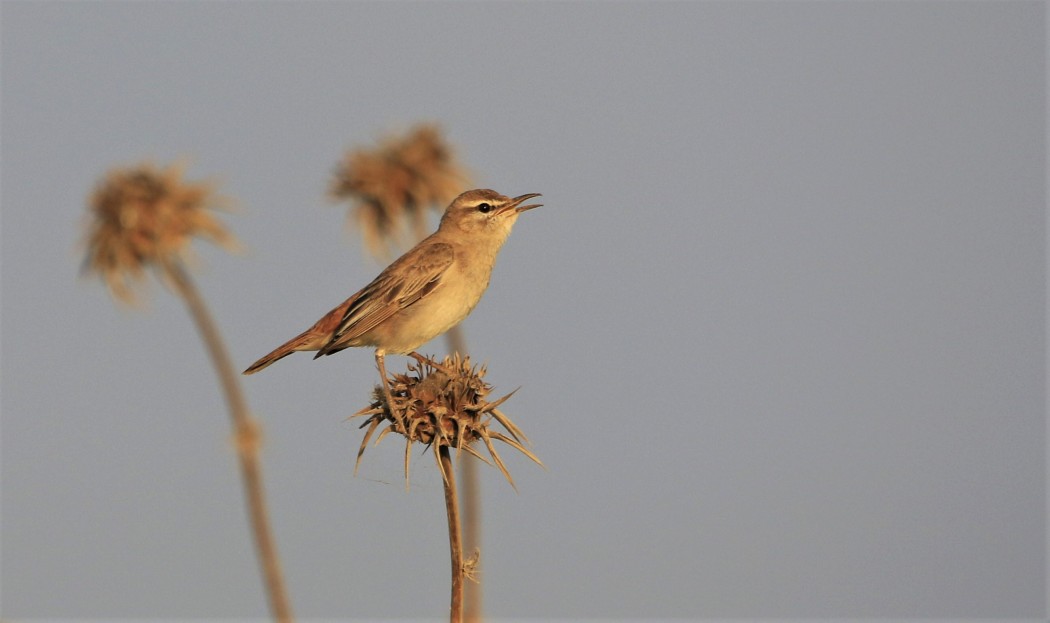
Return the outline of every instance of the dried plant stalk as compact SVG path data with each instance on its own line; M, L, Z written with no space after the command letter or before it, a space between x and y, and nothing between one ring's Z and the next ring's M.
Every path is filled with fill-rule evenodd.
M464 578L465 572L462 553L461 529L459 514L459 501L457 497L455 473L448 445L441 445L438 450L438 462L444 478L445 501L448 520L451 567L451 577L450 622L459 623L463 621L464 595Z
M469 358L455 354L439 363L418 355L416 364L409 364L407 373L394 375L390 383L391 406L386 403L385 391L379 386L374 387L372 404L350 417L366 417L360 428L367 428L357 455L358 464L376 429L383 428L373 445L378 444L386 434L393 432L406 436L405 478L407 488L409 480L408 450L413 442L424 443L433 451L445 487L452 562L452 621L462 621L464 613L464 574L472 577L478 564L477 554L464 563L459 503L451 451L455 448L457 455L464 451L482 461L489 462L474 446L483 445L489 457L513 487L514 481L493 443L493 438L517 450L541 466L541 462L524 444L529 442L520 429L498 408L514 392L492 402L485 399L493 388L483 380L486 370L471 365ZM507 434L491 429L492 422L499 424ZM407 424L404 428L397 427L400 420Z
M411 230L418 241L426 235L426 211L431 208L442 209L470 184L469 176L435 124L419 124L403 135L386 137L376 148L349 150L335 170L328 194L337 201L348 200L354 206L353 216L371 253L379 259L388 259L390 247L401 246L406 231Z
M236 241L211 212L226 203L215 195L210 184L183 182L181 168L175 165L161 170L145 163L137 167L112 170L95 190L90 201L92 221L87 232L87 252L82 271L98 273L117 299L126 303L137 302L131 285L143 279L147 268L154 267L185 302L203 340L218 375L235 431L237 451L253 535L271 611L275 619L283 623L293 620L267 512L258 453L260 435L259 426L251 416L226 348L205 304L184 266L184 260L192 255L189 245L192 238L201 237L231 249L236 248Z
M260 426L251 416L227 350L202 298L182 265L176 261L165 262L164 270L175 289L185 301L207 348L217 374L219 375L234 429L239 466L244 486L249 516L271 611L278 622L292 622L293 617L273 534L268 515L259 458Z
M460 458L458 462L462 487L460 498L460 513L462 517L462 529L463 551L475 552L475 558L479 558L482 542L481 525L481 485L478 463L472 455ZM468 623L477 623L483 620L483 590L479 581L465 583L464 594L464 620ZM464 333L460 324L445 333L449 353L467 353Z

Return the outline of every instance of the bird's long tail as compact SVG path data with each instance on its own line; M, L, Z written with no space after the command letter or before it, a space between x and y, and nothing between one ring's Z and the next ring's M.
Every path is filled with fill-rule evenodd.
M265 368L275 362L297 351L302 351L317 350L323 342L319 343L318 336L314 328L311 328L280 346L254 363L245 370L242 374L249 375Z
M356 299L360 295L360 291L329 312L308 329L280 346L248 367L242 374L250 375L297 351L317 351L323 348L331 339L336 329L342 321L347 309Z

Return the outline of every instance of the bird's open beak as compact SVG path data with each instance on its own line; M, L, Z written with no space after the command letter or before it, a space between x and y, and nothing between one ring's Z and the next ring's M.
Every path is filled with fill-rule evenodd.
M514 198L509 208L514 208L517 213L519 213L542 206L542 204L532 204L521 206L522 203L532 198L542 196L538 193L532 193L523 195Z

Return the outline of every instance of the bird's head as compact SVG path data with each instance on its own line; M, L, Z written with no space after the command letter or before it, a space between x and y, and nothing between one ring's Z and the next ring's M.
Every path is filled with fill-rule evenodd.
M518 216L523 212L540 206L541 204L522 205L529 199L540 196L537 192L511 198L488 189L474 189L460 194L447 208L441 220L440 230L452 229L466 232L473 236L488 236L501 240L506 238Z

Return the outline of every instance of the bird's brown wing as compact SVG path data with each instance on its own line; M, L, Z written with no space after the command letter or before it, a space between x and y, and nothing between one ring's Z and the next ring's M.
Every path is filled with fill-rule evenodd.
M451 244L436 242L418 246L393 263L368 285L361 290L346 310L330 341L316 353L318 357L336 352L350 346L353 340L367 333L395 314L422 300L440 284L441 278L454 261L454 252Z

